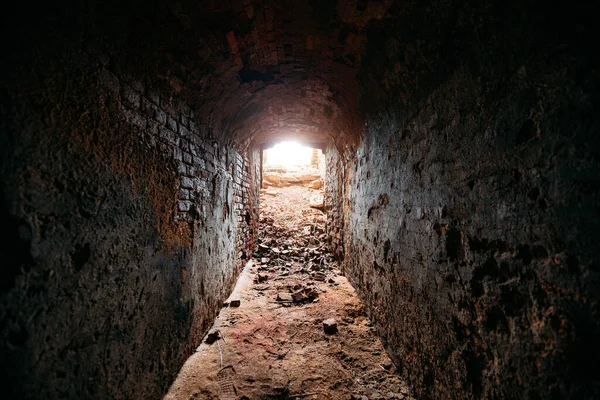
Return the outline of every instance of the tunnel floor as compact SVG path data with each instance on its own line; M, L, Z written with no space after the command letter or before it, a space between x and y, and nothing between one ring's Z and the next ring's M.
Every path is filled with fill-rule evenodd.
M370 399L412 399L406 385L395 373L395 368L385 351L354 290L346 278L342 276L337 264L324 247L324 214L309 206L322 192L301 186L261 190L261 224L259 249L242 273L234 290L203 342L185 364L164 400L203 399ZM334 319L337 330L328 324L326 333L324 320Z

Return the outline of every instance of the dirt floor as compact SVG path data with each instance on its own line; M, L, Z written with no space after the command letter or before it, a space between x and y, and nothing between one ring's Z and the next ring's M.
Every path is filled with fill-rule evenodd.
M394 372L395 367L387 356L351 285L340 273L335 262L325 248L324 213L308 206L322 192L298 185L261 190L261 225L259 249L242 274L235 289L203 343L184 365L165 400L210 399L345 399L411 399L408 389Z

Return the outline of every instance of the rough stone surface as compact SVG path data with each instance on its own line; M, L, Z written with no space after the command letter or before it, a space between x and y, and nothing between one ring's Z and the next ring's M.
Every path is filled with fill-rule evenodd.
M324 203L330 247L361 295L395 363L422 398L599 398L598 227L598 54L589 41L599 35L594 12L583 4L559 8L537 1L350 1L250 0L225 2L149 0L145 2L108 0L38 4L11 2L3 14L0 102L0 265L0 391L9 398L160 398L185 357L193 350L229 291L237 273L255 248L261 149L282 138L300 138L328 151Z
M564 32L559 26L583 23L571 14L559 15L524 4L511 9L511 23L493 18L490 8L481 24L456 26L454 22L472 20L474 10L464 6L445 22L425 16L425 21L409 14L393 23L374 25L363 72L363 106L367 113L364 141L355 155L338 154L332 146L327 152L329 171L327 206L330 210L329 231L333 248L339 248L341 234L345 260L344 271L362 295L391 356L422 398L557 398L596 398L600 394L598 370L600 326L598 300L600 291L597 261L600 255L597 242L600 163L597 106L596 70L587 66L592 53L576 31ZM437 37L439 31L454 31L453 36ZM476 31L478 44L467 39ZM541 12L545 17L528 25ZM412 23L418 20L426 32Z
M0 245L1 272L0 309L0 391L6 399L57 398L86 398L109 399L161 398L181 365L200 342L255 245L259 184L258 151L221 144L190 115L189 108L170 91L145 84L149 71L120 68L104 64L97 48L73 49L56 38L41 39L32 30L32 43L22 43L23 48L10 54L11 67L2 79L0 154L0 227L3 239Z

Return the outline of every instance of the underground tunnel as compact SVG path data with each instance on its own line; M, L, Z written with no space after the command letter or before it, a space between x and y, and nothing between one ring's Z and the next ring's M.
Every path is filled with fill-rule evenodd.
M354 288L384 353L391 361L390 374L406 382L414 399L591 399L600 397L599 245L595 235L600 229L600 136L598 132L598 25L591 4L554 5L537 1L405 0L167 0L81 1L35 4L14 1L3 5L0 110L0 392L5 399L163 399L186 360L196 352L248 264L259 250L264 149L290 139L322 151L324 168L322 213L324 244L340 273ZM298 393L266 398L342 399L333 386L326 394ZM326 337L337 344L349 328L340 324L338 333Z

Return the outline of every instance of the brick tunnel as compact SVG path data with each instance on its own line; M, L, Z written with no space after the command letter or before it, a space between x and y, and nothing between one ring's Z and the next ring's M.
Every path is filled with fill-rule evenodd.
M327 169L325 198L328 244L363 302L399 374L410 383L419 399L591 399L600 397L599 245L600 143L598 111L597 24L590 5L565 5L560 8L536 1L268 0L126 1L107 0L36 4L13 2L3 5L0 143L0 391L4 399L160 399L182 365L200 343L257 245L262 148L291 138L324 150Z

